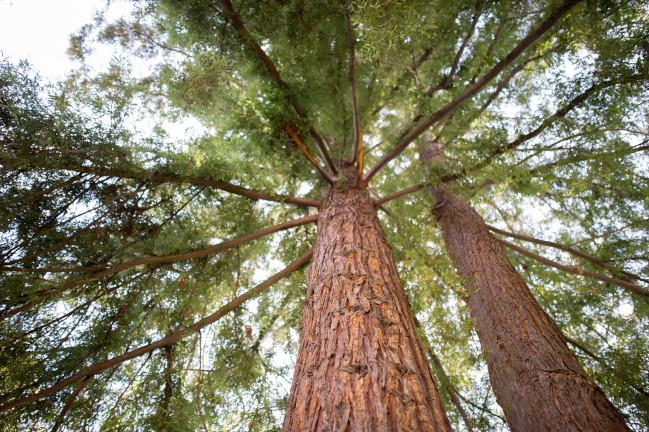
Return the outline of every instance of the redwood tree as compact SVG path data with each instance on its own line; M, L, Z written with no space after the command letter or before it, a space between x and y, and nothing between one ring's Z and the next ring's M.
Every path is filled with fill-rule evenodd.
M646 1L439 2L370 0L357 2L217 0L136 0L125 15L113 1L72 37L69 52L80 65L62 84L45 84L27 64L3 60L0 67L0 428L4 430L256 430L298 429L522 430L590 427L646 429L649 425L649 301L647 92L649 26ZM444 153L432 166L422 168L416 146L426 146L425 133ZM115 55L109 66L95 60L109 48Z
M483 219L465 200L453 193L447 185L438 185L430 189L436 204L433 209L451 259L466 284L466 299L485 357L493 390L512 431L539 431L554 430L577 431L628 431L624 418L608 400L601 389L585 371L569 348L560 331L552 320L543 310L523 280L512 266L497 239L493 237ZM432 140L420 146L420 158L429 170L443 158L439 143Z
M389 430L452 431L414 325L407 298L401 285L392 252L376 214L376 209L365 187L359 185L358 167L351 165L341 170L342 178L321 203L314 257L307 276L308 286L301 328L300 343L284 427L284 431L323 430Z

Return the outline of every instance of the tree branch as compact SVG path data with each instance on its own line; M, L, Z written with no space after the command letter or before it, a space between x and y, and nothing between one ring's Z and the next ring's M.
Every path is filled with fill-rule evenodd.
M133 171L118 169L106 169L80 166L76 165L64 164L65 165L42 167L34 167L32 168L54 169L58 169L76 172L93 174L102 177L108 177L138 179L163 183L169 183L188 184L211 187L216 189L257 200L263 200L275 202L295 204L295 205L309 207L318 207L320 203L318 200L303 198L270 194L238 186L228 182L200 177L181 176L176 174L166 174L158 172Z
M55 289L47 289L31 294L38 296L38 299L7 311L3 311L0 317L0 321L6 319L32 307L58 292L62 292L88 281L99 280L112 275L140 265L161 264L167 264L179 261L184 261L218 253L224 250L232 248L267 235L280 231L310 223L316 222L319 215L312 215L306 217L289 221L246 234L242 236L205 248L173 255L153 256L139 258L124 262L95 273L83 280L79 281L71 281ZM79 267L77 271L82 272L88 271L88 267Z
M52 386L29 396L13 400L0 406L0 412L42 399L56 393L66 387L83 378L101 373L126 361L148 353L156 349L172 345L205 327L215 322L248 300L257 296L279 281L305 265L312 258L313 250L312 248L295 261L254 288L239 296L220 308L214 313L185 328L159 340L126 353L92 365L58 382Z
M599 91L616 85L630 83L644 80L648 78L643 74L637 74L629 76L605 81L592 85L582 93L575 97L549 117L545 118L537 128L525 134L519 136L514 140L502 147L500 147L491 152L484 160L473 167L465 170L457 174L450 175L442 177L442 182L446 183L463 178L468 174L486 166L496 157L517 148L522 144L539 135L547 128L564 117L570 112L587 100L590 96Z
M624 271L619 270L611 266L607 263L597 258L587 254L577 249L550 241L538 239L522 234L505 231L489 225L486 226L492 231L503 235L521 240L562 250L571 254L574 256L582 258L590 262L611 272L615 276L628 282L632 280L643 280L640 276Z
M494 78L508 66L514 62L521 54L556 24L570 10L583 0L568 0L522 40L505 58L498 63L475 83L469 86L458 96L445 106L420 122L403 135L393 150L384 155L364 176L364 180L368 181L384 166L403 152L405 148L431 126L448 115L465 101L473 96L481 90ZM422 116L418 116L415 120L419 120Z
M338 175L338 170L336 165L331 154L329 147L324 137L313 127L309 125L309 130L312 137L314 138L317 145L322 156L333 175Z
M291 292L285 295L279 306L262 328L261 328L255 341L250 347L251 350L258 354L259 354L259 349L262 342L267 333L271 330L273 325L280 316L283 311L288 304L291 298Z
M416 192L425 188L432 185L429 183L421 183L401 190L385 196L379 199L374 201L374 205L378 207L379 206L385 203L398 198L405 195Z
M428 338L424 332L422 340L430 361L433 364L439 375L442 387L447 393L453 404L462 418L468 431L473 432L473 428L472 423L466 411L462 405L458 397L459 393L453 385L442 364L438 356L434 352ZM421 324L417 318L413 314L413 319L416 327L418 330L423 331Z
M315 159L311 154L307 147L306 147L297 133L293 130L288 123L285 127L286 131L298 147L321 175L325 180L332 184L335 182L331 175L324 170Z
M426 96L432 96L437 90L447 89L450 85L452 80L458 69L459 63L464 51L475 31L478 20L482 14L486 1L483 0L478 11L475 12L467 34L463 40L460 47L457 52L448 75L438 84L430 87L425 93Z
M496 237L493 237L499 242L508 248L535 260L568 273L583 276L587 276L594 279L621 287L628 291L633 292L642 296L649 298L649 290L648 290L637 285L617 278L610 277L599 273L584 269L578 266L571 266L558 263L533 252Z
M618 371L617 371L607 364L602 357L598 356L578 341L562 333L564 340L571 345L577 348L596 361L603 367L610 372L614 373L636 391L644 396L649 398L649 392L643 388L638 386L633 383L630 377L620 376Z
M230 0L219 0L225 13L232 24L239 33L244 42L250 46L258 60L262 63L273 80L276 84L288 98L291 105L297 115L302 119L306 119L305 112L291 93L288 86L281 76L273 62L251 35L239 17ZM334 175L337 173L337 169L322 137L313 126L309 125L309 131L323 154L326 163ZM210 4L211 9L219 12L218 8Z
M355 45L353 28L349 13L348 6L344 0L341 0L341 4L344 10L344 14L346 23L346 35L349 55L348 66L349 70L348 75L349 84L352 101L353 138L353 154L352 163L356 163L359 158L359 154L362 150L360 119L356 90L355 63Z
M69 397L66 403L60 413L51 431L52 432L57 432L63 421L65 416L82 390L92 381L93 375L88 375L81 381L77 387Z

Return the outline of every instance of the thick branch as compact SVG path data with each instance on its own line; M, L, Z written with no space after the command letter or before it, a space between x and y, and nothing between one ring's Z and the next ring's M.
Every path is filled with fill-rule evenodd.
M218 320L248 300L259 295L280 280L302 267L311 259L313 250L311 249L281 271L272 276L257 286L229 302L214 313L202 319L190 326L157 341L104 361L95 364L84 369L33 395L17 399L0 406L0 411L5 411L9 409L42 399L55 393L83 378L101 373L128 360L139 357L156 349L172 345Z
M0 321L15 315L30 308L35 304L52 295L57 292L64 291L87 281L98 280L140 265L161 264L165 264L188 260L214 254L240 245L272 233L317 221L319 215L312 215L306 217L285 222L277 225L253 232L244 235L206 248L173 255L143 257L127 261L93 274L82 281L72 281L65 284L61 287L57 289L50 289L41 291L34 294L39 295L39 299L34 301L4 312L0 316ZM88 267L79 267L77 272L83 272L88 271Z
M642 280L642 278L632 273L621 271L611 266L607 263L597 258L587 254L577 249L550 241L538 239L522 234L505 231L489 225L486 226L492 231L503 235L521 240L531 242L537 244L551 247L565 251L577 257L582 258L590 262L611 272L614 276L623 275L619 278L631 283L631 279L636 280Z
M416 192L431 185L428 183L421 183L401 190L385 196L379 199L374 201L375 206L379 206L385 203L393 200L405 195Z
M92 375L88 375L81 381L77 387L69 397L66 403L62 409L51 431L52 432L57 432L63 421L67 413L72 406L74 402L83 389L90 383L93 377Z
M88 173L103 177L108 177L125 178L147 180L153 182L187 184L197 185L210 187L256 200L263 200L283 203L284 202L302 206L319 207L319 201L311 199L270 194L242 187L223 181L200 177L194 177L182 176L174 174L166 174L157 172L135 171L116 169L106 169L80 166L76 165L60 165L55 167L43 167L48 169L52 168L59 169L81 173Z
M528 48L555 25L565 14L583 0L568 0L522 40L505 58L498 63L489 71L473 84L469 86L458 96L445 106L420 122L403 135L393 150L384 155L368 172L363 179L368 181L384 166L403 152L405 148L431 126L451 113L462 103L473 96L485 87L488 83L513 62Z
M495 239L505 246L523 255L550 266L571 274L590 277L597 280L615 285L625 289L626 290L649 298L649 290L632 283L616 278L611 277L576 266L571 266L558 263L514 244L498 238Z
M273 62L251 35L239 17L230 0L219 0L228 18L246 44L248 44L258 59L264 66L276 84L284 93L288 97L289 101L295 112L301 118L306 120L306 115L304 111L292 94ZM330 154L322 137L313 126L309 126L309 131L316 142L325 159L326 163L333 173L337 173L336 167ZM219 11L216 7L210 5L214 10Z
M352 101L353 136L353 162L355 163L358 159L361 144L360 117L356 92L355 61L355 45L353 27L349 14L348 7L345 2L341 0L341 4L345 10L346 30L346 35L349 54L348 65L348 78Z

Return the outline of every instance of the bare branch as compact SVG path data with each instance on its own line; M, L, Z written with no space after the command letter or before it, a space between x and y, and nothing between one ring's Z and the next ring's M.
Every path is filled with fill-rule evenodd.
M312 258L313 250L311 249L295 261L254 288L237 297L210 315L189 326L159 340L126 353L92 365L62 380L50 387L42 390L32 395L17 399L0 406L0 411L5 411L9 409L42 399L56 393L66 387L83 378L101 373L128 360L138 357L160 348L172 345L215 322L248 300L257 296L279 281L305 265Z
M637 285L620 279L607 276L599 273L584 269L578 266L571 266L558 263L533 252L496 237L493 237L499 242L508 248L528 257L540 262L568 273L583 276L587 276L591 278L618 286L626 290L649 298L649 290L648 290Z
M522 53L547 32L570 10L583 0L568 0L530 33L502 60L473 84L464 89L462 93L445 106L417 124L403 135L393 150L384 155L364 176L364 180L368 181L384 166L403 152L405 148L431 126L447 116L461 104L484 88L487 84L508 66L514 62ZM422 116L418 116L415 120L419 120Z

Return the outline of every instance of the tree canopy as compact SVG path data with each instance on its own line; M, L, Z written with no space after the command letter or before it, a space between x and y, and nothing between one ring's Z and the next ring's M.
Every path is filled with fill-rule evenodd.
M133 0L130 17L110 19L110 7L72 37L69 52L80 64L65 82L47 84L25 63L0 62L0 303L0 427L4 430L276 430L281 428L298 341L305 286L303 271L315 239L318 206L341 160L359 160L393 251L450 418L456 430L508 430L492 392L479 343L465 304L466 290L448 258L431 209L437 205L425 188L444 183L471 202L506 248L512 262L584 366L637 431L649 428L649 47L649 3L642 1L423 1L215 0ZM443 149L443 157L430 171L421 167L417 146L431 139ZM107 67L98 69L88 59L105 44L120 49Z

